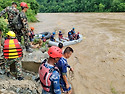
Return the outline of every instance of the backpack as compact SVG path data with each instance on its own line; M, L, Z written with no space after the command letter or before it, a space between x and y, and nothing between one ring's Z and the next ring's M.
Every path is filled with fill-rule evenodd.
M23 25L21 20L20 13L17 15L15 15L17 16L13 19L12 24L16 30L19 30L23 28Z

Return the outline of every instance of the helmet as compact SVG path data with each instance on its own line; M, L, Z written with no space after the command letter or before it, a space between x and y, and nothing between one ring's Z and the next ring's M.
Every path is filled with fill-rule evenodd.
M44 33L42 36L43 37L45 37Z
M73 26L72 30L76 29L74 28Z
M25 2L21 2L20 5L21 7L25 7L28 8L28 6Z
M59 47L55 46L51 46L48 51L49 56L53 58L57 58L57 57L61 58L62 56L62 51Z
M55 32L53 32L53 35L55 35Z
M34 27L30 27L32 31L33 29L34 31Z
M62 31L59 31L60 34Z
M14 32L12 31L10 31L7 33L6 34L13 38L17 37L16 36Z
M76 33L79 34L79 33L80 32Z

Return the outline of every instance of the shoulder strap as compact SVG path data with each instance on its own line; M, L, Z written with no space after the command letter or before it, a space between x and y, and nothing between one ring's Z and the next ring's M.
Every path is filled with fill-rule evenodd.
M49 70L50 74L51 73L55 71L57 71L59 74L60 72L58 68L54 66L54 67Z
M47 59L44 59L41 64L42 64L46 63Z

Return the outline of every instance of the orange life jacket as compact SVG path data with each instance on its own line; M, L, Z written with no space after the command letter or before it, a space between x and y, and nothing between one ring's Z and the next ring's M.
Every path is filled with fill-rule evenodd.
M3 52L4 58L8 59L12 59L17 58L22 56L22 49L20 45L19 44L17 39L7 39L4 41L4 45Z

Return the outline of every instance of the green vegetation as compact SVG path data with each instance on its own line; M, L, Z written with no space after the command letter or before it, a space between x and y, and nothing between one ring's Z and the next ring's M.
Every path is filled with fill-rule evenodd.
M49 13L55 12L53 13L60 12L125 12L125 0L37 0L40 6L40 10L38 11L43 12L51 12Z
M27 3L29 8L28 9L27 13L28 21L31 22L36 22L37 20L35 16L38 12L39 10L39 5L36 0L12 0L14 1L10 0L0 0L0 11L1 11L7 7L7 6L11 6L12 2L16 2L18 5L17 9L19 9L21 11L20 3L22 2L26 2ZM7 13L5 16L7 17Z
M16 2L18 4L17 9L19 9L21 11L20 3L22 2L26 2L27 3L29 8L28 9L27 14L26 12L28 19L28 21L31 22L37 22L37 20L35 16L38 12L39 10L39 5L36 0L13 0L15 1L9 0L0 0L0 11L1 11L7 7L7 6L11 6L12 4L12 2ZM4 18L7 18L7 12L5 15L4 14L2 18L0 18L0 29L2 30L4 37L8 31L9 30L6 22Z
M112 94L118 94L116 90L112 85L112 81L110 85L110 86Z
M0 28L2 31L4 36L5 34L6 36L6 34L8 31L9 30L7 25L8 25L4 18L1 18L0 21Z

